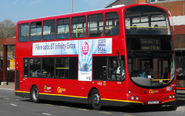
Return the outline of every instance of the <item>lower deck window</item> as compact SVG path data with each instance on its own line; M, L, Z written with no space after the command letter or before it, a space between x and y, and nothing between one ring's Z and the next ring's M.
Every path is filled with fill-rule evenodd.
M29 60L29 65L28 66L30 70L29 72L29 76L32 77L41 77L41 59L39 58L32 58L30 59Z
M45 77L54 77L54 58L43 58L42 63L42 71L43 69L42 76Z
M73 79L77 79L78 77L78 58L76 57L60 57L56 58L26 58L22 61L24 61L24 67L23 74L24 72L24 77L31 77L48 78L57 78L66 79L64 78Z
M93 57L93 80L102 80L117 81L124 80L125 76L125 68L124 57L120 57L117 56L113 57Z
M23 71L24 77L44 78L50 78L69 79L78 79L78 57L59 57L55 58L27 58L23 59L24 63L24 67ZM93 57L93 80L102 80L117 81L124 80L125 76L125 72L124 69L125 69L124 57L113 56L111 57L104 56L102 57Z
M56 77L63 78L68 78L69 76L69 58L56 58Z

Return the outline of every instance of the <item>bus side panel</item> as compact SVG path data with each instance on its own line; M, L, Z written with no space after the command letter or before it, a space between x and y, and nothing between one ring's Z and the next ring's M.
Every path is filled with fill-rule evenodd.
M31 87L34 85L36 85L38 87L39 91L39 95L40 99L50 100L59 101L65 101L70 102L83 103L87 104L87 97L84 96L84 87L82 87L82 83L81 85L77 80L69 80L71 81L64 79L52 79L34 78L29 78L29 83L28 87L31 91ZM68 84L69 83L71 84Z
M103 96L102 94L102 99L106 99L104 100L109 99L114 99L112 100L116 99L120 99L121 101L122 97L122 86L121 82L113 81L114 82L110 81L104 81L103 84L102 88Z
M32 43L28 42L23 43L25 44L21 43L17 43L16 48L15 47L16 53L15 51L16 55L16 56L21 57L23 57L28 56L26 57L31 56L32 56L32 51L31 53L32 49ZM29 51L29 52L28 53L28 51Z

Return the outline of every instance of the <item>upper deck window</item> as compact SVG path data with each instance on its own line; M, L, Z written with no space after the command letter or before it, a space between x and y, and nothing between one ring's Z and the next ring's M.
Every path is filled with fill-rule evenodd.
M69 33L70 19L69 18L66 18L62 19L58 19L57 22L57 30L56 39L64 39L69 38Z
M43 24L43 40L53 40L55 36L55 20L50 20L48 21L44 21Z
M40 41L41 39L41 31L42 23L40 22L35 22L31 23L31 30L30 37L30 41Z
M96 14L92 15L90 15L88 16L88 20L87 35L89 37L93 37L102 36L103 34L103 14Z
M112 12L114 13L107 13L105 16L105 34L106 36L113 35L119 35L120 31L119 20L119 16L117 12Z
M19 42L27 42L29 38L29 23L25 23L27 24L20 24L19 26L18 39Z
M126 34L142 34L159 35L169 35L171 34L170 29L168 18L168 17L165 11L161 9L155 7L147 6L138 6L136 7L128 8L125 13L125 22Z
M74 17L72 18L71 33L71 38L81 38L85 37L86 27L86 17L84 16L80 16L82 17Z

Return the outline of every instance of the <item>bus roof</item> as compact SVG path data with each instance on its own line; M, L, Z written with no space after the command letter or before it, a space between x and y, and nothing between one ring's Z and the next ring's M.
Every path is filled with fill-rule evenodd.
M164 8L151 4L145 3L139 3L141 4L137 4L125 5L126 6L121 5L117 7L106 8L102 9L98 9L86 11L77 12L71 13L62 14L47 16L35 18L32 18L19 21L17 22L19 23L24 22L28 22L34 20L43 20L45 18L51 18L63 16L66 17L64 16L69 17L73 15L76 15L86 13L99 12L109 10L119 10L125 8L133 7L134 6L143 5L154 6L162 9L165 10Z

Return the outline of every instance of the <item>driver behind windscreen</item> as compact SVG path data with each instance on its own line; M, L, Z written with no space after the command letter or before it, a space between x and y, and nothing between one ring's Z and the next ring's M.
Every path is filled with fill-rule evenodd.
M121 73L121 65L119 61L115 60L113 60L112 64L113 62L112 66L113 64L113 69L112 80L124 80L120 77L123 77L123 79L125 75L125 71L123 68L122 72L122 76Z
M145 68L143 69L143 72L145 72L146 78L149 78L149 76L150 76L150 78L154 78L154 72L152 68L151 69L149 63L147 62L144 63ZM151 76L150 76L151 75Z

